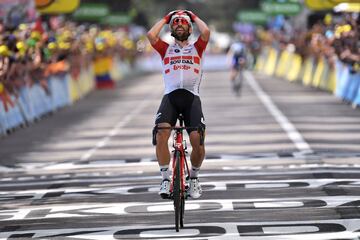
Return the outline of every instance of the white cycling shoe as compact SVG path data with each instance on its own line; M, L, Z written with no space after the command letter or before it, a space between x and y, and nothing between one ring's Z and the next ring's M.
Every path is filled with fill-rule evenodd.
M163 199L165 199L169 198L170 194L170 180L166 179L165 179L161 182L159 194Z
M202 192L201 186L199 182L199 179L197 178L190 178L189 185L189 193L190 197L194 198L195 199L199 198L201 196Z

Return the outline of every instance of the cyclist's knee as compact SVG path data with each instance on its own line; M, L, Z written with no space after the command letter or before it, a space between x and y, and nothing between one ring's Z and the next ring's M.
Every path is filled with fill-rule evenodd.
M190 141L193 149L197 149L200 150L204 149L204 144L200 145L200 134L196 131L192 131L190 134Z
M194 142L192 145L192 154L195 154L199 159L203 159L203 158L205 154L205 148L204 144L202 145L199 144L199 142Z
M168 141L170 135L167 130L159 130L157 134L157 141L161 143L161 142Z
M167 144L168 140L170 136L171 130L169 129L158 129L157 131L156 140L157 138L157 143L160 144ZM170 127L170 125L163 125L159 124L159 127Z

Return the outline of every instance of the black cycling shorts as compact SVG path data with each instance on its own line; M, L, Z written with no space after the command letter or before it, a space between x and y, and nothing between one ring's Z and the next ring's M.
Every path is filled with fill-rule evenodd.
M184 118L184 123L186 127L197 127L200 125L205 128L205 121L202 110L200 98L189 91L182 89L178 89L168 94L164 95L157 113L156 115L155 124L164 123L168 123L172 126L175 126L177 119L179 114L182 114ZM197 129L192 129L187 131L189 133Z

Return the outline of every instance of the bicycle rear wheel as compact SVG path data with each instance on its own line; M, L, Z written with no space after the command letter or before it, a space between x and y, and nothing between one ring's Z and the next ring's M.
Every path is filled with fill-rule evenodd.
M182 211L181 202L182 202L181 195L181 187L180 160L180 152L177 151L175 154L176 162L174 174L174 178L173 195L174 204L175 216L175 228L177 233L181 224L182 220L181 221L183 215Z

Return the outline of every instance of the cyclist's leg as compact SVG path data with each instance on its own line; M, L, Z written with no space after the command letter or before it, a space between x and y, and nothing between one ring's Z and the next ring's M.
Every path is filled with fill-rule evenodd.
M188 133L190 138L190 142L192 146L192 151L190 156L191 164L189 184L189 193L192 198L199 198L202 192L198 177L198 174L204 158L205 156L205 149L204 144L200 145L200 134L195 130L189 130ZM191 105L185 110L184 117L185 125L195 127L202 125L205 130L205 122L204 117L202 111L200 98L196 95Z
M170 158L170 154L168 146L168 141L170 134L170 129L159 129L156 137L157 141L156 148L156 154L158 161L159 166L162 179L160 186L159 195L163 198L165 199L169 197L170 193L170 180L171 172L169 166ZM172 126L168 123L160 123L156 126L163 127L167 127Z
M231 67L231 72L230 77L232 85L234 85L234 83L238 73L239 63L239 58L237 56L233 56Z
M201 166L205 156L205 149L204 144L200 146L200 136L198 132L196 131L191 131L189 135L190 135L190 140L192 147L191 158L191 163L189 184L189 188L188 192L191 197L195 199L200 197L202 193L202 189L199 180L199 174Z
M197 168L199 169L201 167L203 160L205 156L205 149L204 144L202 145L200 145L200 134L196 131L191 131L189 135L191 146L192 144L192 150L190 158L191 159L192 167L193 168Z
M233 84L235 80L239 71L237 66L232 66L230 76L231 81Z
M191 105L186 110L184 114L184 118L185 124L186 126L197 127L201 124L205 130L205 121L202 110L201 103L199 96L195 96L193 101ZM190 158L193 167L200 168L205 155L205 149L204 144L200 146L200 134L195 130L189 130L188 133L189 134L190 142L192 146L192 150Z
M171 103L169 99L168 95L164 95L159 108L156 115L155 124L160 127L167 127L174 126L176 122L177 115L176 111L174 107ZM158 159L158 162L160 166L164 165L168 165L170 161L170 154L168 146L168 140L170 136L171 130L169 129L158 129L156 140L157 141L156 148L156 155Z
M168 146L168 140L170 136L171 130L169 129L159 129L157 133L156 140L157 141L156 148L156 155L158 160L159 166L162 166L169 165L170 159L170 152ZM168 123L160 123L156 125L159 127L169 127L172 125Z

